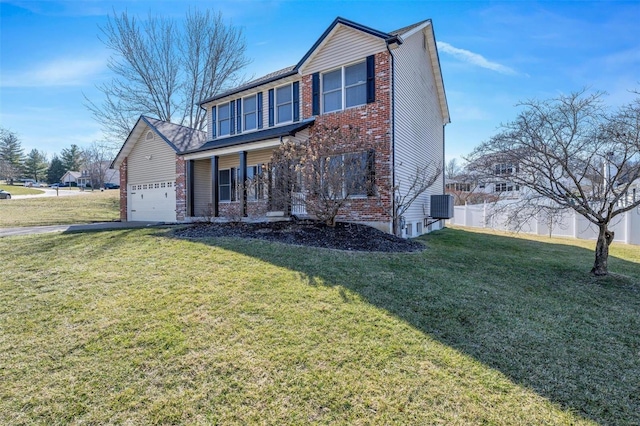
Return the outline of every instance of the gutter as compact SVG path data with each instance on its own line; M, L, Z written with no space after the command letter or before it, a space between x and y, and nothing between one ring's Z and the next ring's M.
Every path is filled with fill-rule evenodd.
M395 59L391 49L389 47L391 43L401 44L401 39L398 37L394 37L386 40L386 46L391 59L391 64L390 68L391 72L391 127L391 134L392 176L391 196L392 206L392 228L394 227L394 222L393 218L395 214L395 207L396 202L395 197L396 172L395 163L395 67L394 69ZM392 229L392 233L395 235L395 229Z

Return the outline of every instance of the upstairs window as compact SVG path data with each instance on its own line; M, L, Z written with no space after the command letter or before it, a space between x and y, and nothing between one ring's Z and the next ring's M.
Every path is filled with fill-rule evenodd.
M279 123L289 122L293 120L292 107L293 102L292 89L292 85L289 84L285 86L277 88L275 92L276 104L276 122Z
M230 135L230 107L229 103L218 106L218 136Z
M359 63L334 70L322 75L322 91L323 111L324 113L340 110L344 108L348 108L366 104L367 102L367 66L365 61Z
M323 110L325 113L342 109L342 68L322 75L323 101Z
M366 91L367 71L365 62L359 63L345 68L345 102L346 108L366 104L366 99L367 95Z
M249 130L253 130L257 128L257 97L258 96L254 95L243 99L243 125L245 131Z
M500 164L496 164L495 167L494 174L497 175L510 175L514 173L518 173L519 169L518 164L514 165L510 163L504 163Z

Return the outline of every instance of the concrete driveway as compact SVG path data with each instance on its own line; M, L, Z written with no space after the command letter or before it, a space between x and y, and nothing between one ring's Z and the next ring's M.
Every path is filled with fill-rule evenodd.
M164 222L141 222L105 222L86 224L62 225L40 226L9 228L0 228L0 237L28 235L55 232L74 232L95 231L121 229L132 229L165 225Z

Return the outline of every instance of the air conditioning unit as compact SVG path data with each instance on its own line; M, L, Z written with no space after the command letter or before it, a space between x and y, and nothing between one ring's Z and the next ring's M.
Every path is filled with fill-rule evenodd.
M454 213L454 199L452 195L445 194L441 195L431 195L430 204L430 217L436 219L449 219L453 217Z

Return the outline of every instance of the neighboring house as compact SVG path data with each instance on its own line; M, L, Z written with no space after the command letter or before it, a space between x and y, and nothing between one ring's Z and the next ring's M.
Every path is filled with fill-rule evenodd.
M235 186L267 170L273 151L287 140L303 143L312 135L326 127L351 125L360 129L360 133L381 143L366 173L375 176L376 194L364 194L351 198L337 219L368 224L392 233L394 191L405 193L417 168L429 164L444 165L444 127L450 120L432 24L428 19L388 34L338 17L297 64L202 101L200 105L207 111L208 124L206 133L145 117L138 120L111 166L120 168L122 220L187 221L202 217L208 218L241 216L264 217L272 210L268 191ZM430 216L430 195L444 194L444 175L404 213L405 235L415 236L443 226L443 221Z
M95 184L100 187L106 183L116 184L120 184L120 175L118 170L116 169L109 168L110 164L106 163L100 166L101 170L92 172L89 170L84 169L80 171L67 171L60 180L61 183L65 183L74 184L80 187L92 187L92 182L103 181Z
M78 185L80 180L82 180L82 176L81 172L77 171L67 171L62 177L60 180L61 183L67 183L71 185Z

